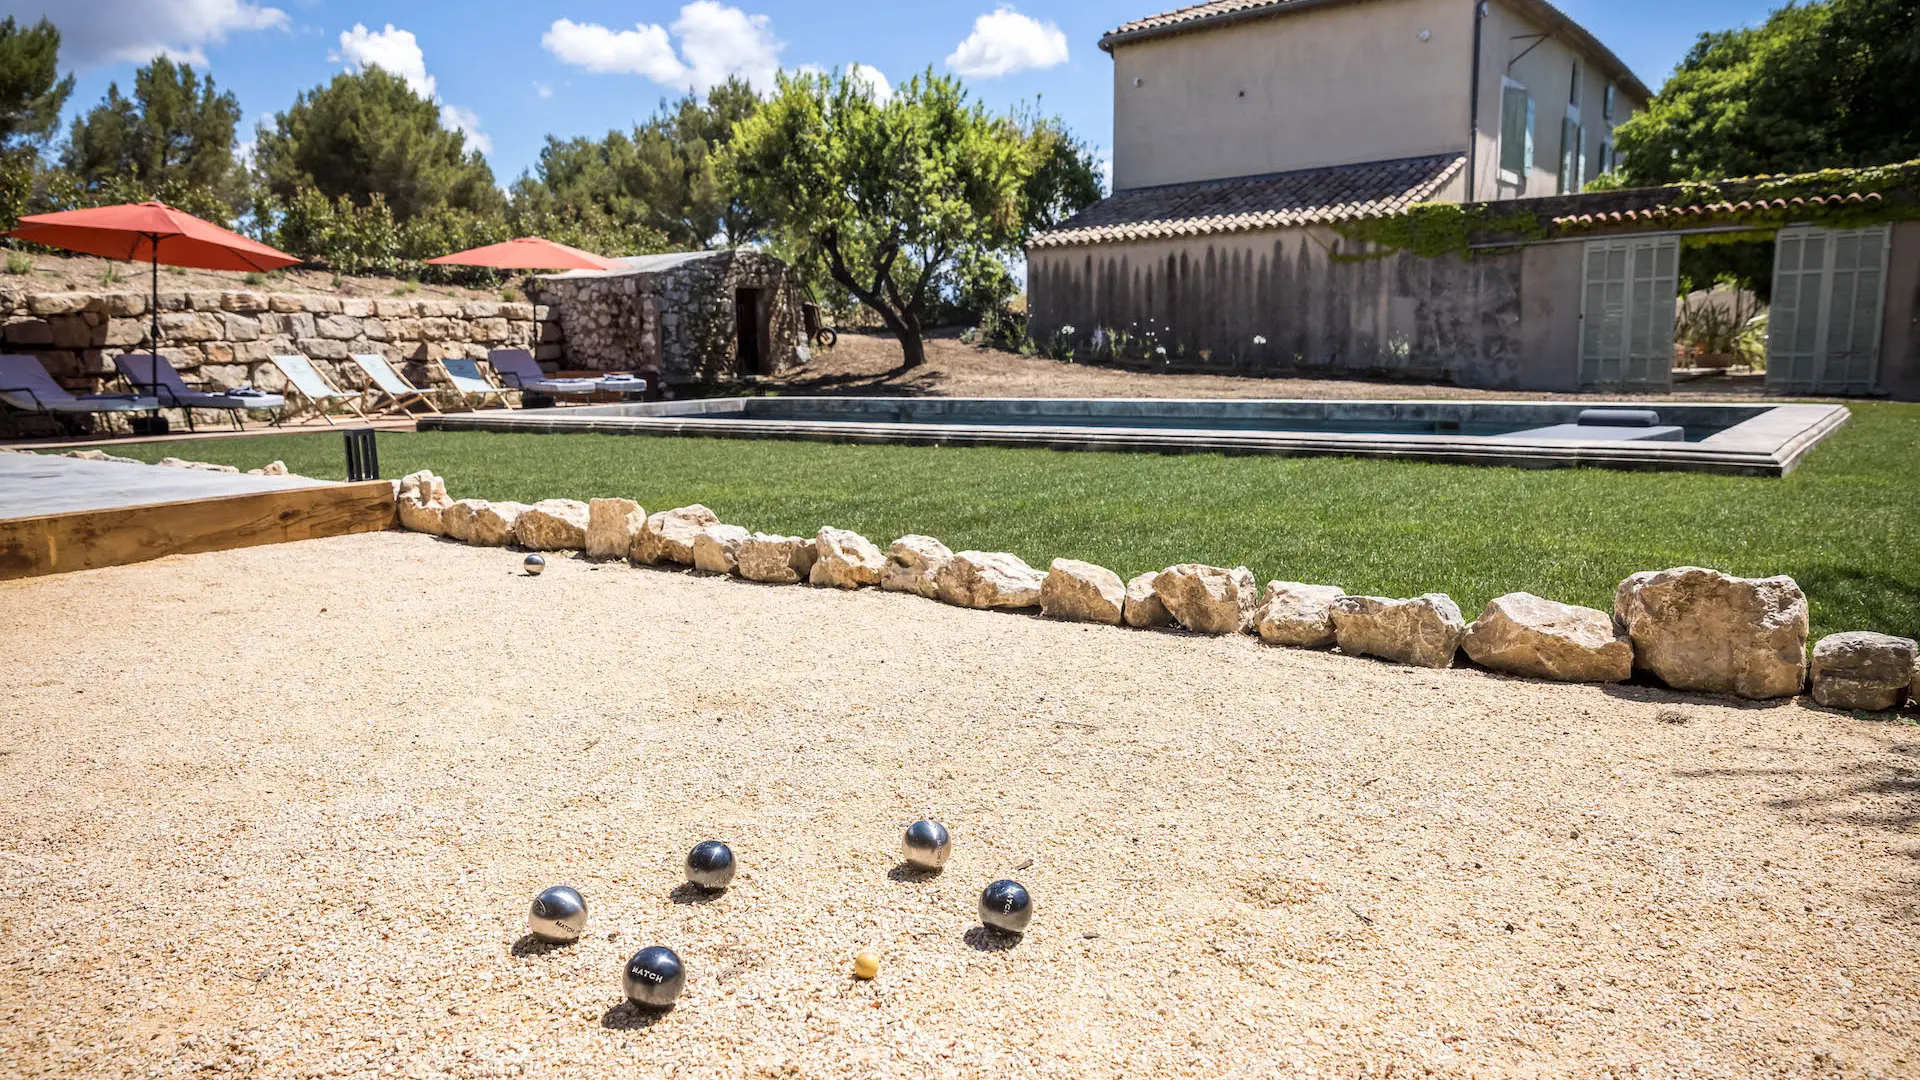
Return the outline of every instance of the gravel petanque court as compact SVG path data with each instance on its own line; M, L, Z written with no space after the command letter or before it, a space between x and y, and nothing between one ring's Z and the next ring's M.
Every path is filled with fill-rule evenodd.
M1920 729L1792 704L1754 705L1643 688L1560 686L1265 647L1252 637L1201 638L965 610L895 593L789 588L551 556L544 577L523 577L518 553L388 533L225 552L0 585L8 654L0 685L0 1074L7 1076L1071 1077L1260 1076L1912 1076L1920 1074ZM620 1004L622 963L650 943L672 946L689 968L679 1008L655 1019ZM523 941L531 897L564 882L592 905L586 938L552 950ZM1017 944L977 927L979 889L1005 876L1031 889L1037 914ZM711 901L678 887L686 850L709 837L731 844L741 868L732 890ZM901 828L925 814L953 829L953 858L937 878L900 870ZM862 948L882 957L876 980L850 977Z

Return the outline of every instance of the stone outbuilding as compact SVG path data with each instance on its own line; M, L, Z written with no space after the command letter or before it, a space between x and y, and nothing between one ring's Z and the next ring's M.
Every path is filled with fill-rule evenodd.
M721 383L772 375L797 361L802 339L799 280L790 266L778 258L748 249L642 255L620 259L620 270L574 271L539 278L539 299L556 313L565 340L564 357L552 357L566 370L627 371L644 374L660 386Z

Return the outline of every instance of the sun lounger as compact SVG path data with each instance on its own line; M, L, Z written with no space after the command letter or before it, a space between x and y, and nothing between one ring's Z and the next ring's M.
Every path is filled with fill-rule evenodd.
M510 388L537 394L558 395L590 395L601 388L601 380L589 378L559 379L548 377L527 350L521 349L492 350L489 354L489 362L502 382Z
M287 402L283 396L269 394L244 386L223 391L211 388L210 382L187 383L166 358L150 354L129 353L115 357L114 363L123 378L138 391L148 392L159 401L161 408L179 407L185 410L190 431L194 428L193 409L227 410L231 413L238 428L244 430L244 413L249 410L280 411Z
M416 402L423 404L437 414L441 412L428 393L415 387L388 363L383 356L376 354L353 354L350 358L369 378L369 390L384 395L390 403L381 410L386 413L407 413L409 405Z
M505 399L507 395L518 391L513 388L505 388L492 384L480 370L478 361L470 359L442 359L441 365L455 391L467 398L480 398L482 407L488 398L495 398L503 407L511 409L513 405ZM469 407L478 408L469 400Z
M274 355L270 360L286 378L293 388L313 403L322 418L332 426L334 422L328 412L328 402L343 401L356 416L363 420L367 419L356 403L356 396L333 388L318 372L305 355Z
M157 398L135 395L107 394L75 395L55 381L38 358L28 355L0 355L0 401L13 410L46 416L149 412L160 407Z

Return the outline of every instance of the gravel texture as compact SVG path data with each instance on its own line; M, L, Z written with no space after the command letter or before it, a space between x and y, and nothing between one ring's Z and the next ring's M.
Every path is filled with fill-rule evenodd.
M1266 647L1250 637L1204 638L950 608L912 595L780 587L557 557L541 579L520 576L518 554L388 533L237 551L0 585L9 646L0 688L0 1073L9 1076L1055 1077L1920 1075L1920 730L1797 705L1760 707L1641 688L1555 686ZM690 968L679 1008L648 1018L619 1002L622 962L651 943L672 946ZM593 908L587 937L568 949L523 940L530 898L558 882L578 886ZM1000 876L1025 883L1038 913L1025 939L997 939L976 926L978 890ZM711 900L679 887L686 849L707 837L729 842L742 864L734 888ZM937 878L899 869L899 830L924 813L953 829L953 859ZM863 948L883 961L871 983L850 973Z

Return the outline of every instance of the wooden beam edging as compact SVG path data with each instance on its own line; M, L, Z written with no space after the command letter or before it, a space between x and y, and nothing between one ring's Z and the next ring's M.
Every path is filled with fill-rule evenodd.
M100 510L91 510L0 521L0 581L135 563L177 554L189 554L386 530L397 526L397 508L392 481L380 480L359 483L335 484Z

